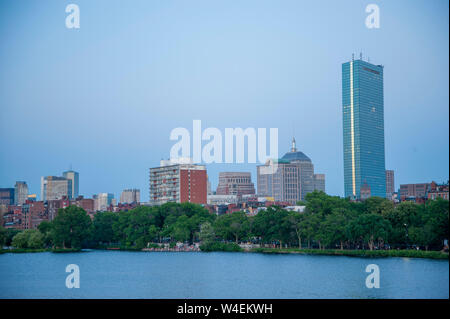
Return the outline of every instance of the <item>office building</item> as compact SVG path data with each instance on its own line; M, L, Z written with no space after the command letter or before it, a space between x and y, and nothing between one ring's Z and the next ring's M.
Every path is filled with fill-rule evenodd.
M131 204L132 203L139 203L140 201L140 190L138 189L126 189L122 191L120 198L120 203L124 204L125 203Z
M52 200L56 200L64 198L72 199L72 180L64 177L50 176L45 177L41 177L41 200L45 201Z
M255 188L253 183L251 180L251 173L247 172L219 172L219 183L216 192L217 195L242 195L255 194Z
M17 205L21 205L25 203L27 199L28 195L28 187L25 181L17 181L14 188L15 192L14 193L14 204Z
M325 192L325 174L314 174L313 178L314 180L314 190Z
M108 193L100 193L98 194L93 196L94 202L94 210L97 211L107 211L110 206L111 205L115 205L114 194Z
M384 131L383 69L383 65L375 65L362 60L353 60L342 64L342 87L343 121L344 177L345 196L354 199L361 199L361 188L366 182L371 191L371 196L386 197L386 185Z
M192 164L192 161L176 162L162 160L159 167L150 168L150 202L154 205L160 205L169 202L174 202L179 203L188 202L202 204L207 204L207 176L206 167L203 165Z
M209 180L208 174L207 176L207 195L212 195L211 184Z
M280 159L270 159L263 165L257 166L257 178L258 196L263 196L272 197L275 202L285 202L294 205L299 201L304 200L307 194L316 190L325 191L325 174L314 174L314 166L310 158L296 148L295 137L292 141L292 149Z
M63 172L63 177L72 181L71 184L72 184L71 195L72 193L71 199L76 199L79 195L79 173L72 170L67 171Z
M14 203L14 197L15 189L13 188L0 188L0 204L3 204L7 206L9 205L13 205Z

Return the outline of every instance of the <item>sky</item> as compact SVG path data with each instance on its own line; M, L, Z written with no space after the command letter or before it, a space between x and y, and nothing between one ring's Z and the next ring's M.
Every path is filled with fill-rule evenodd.
M0 0L0 187L14 187L15 180L27 181L30 192L40 195L40 177L60 174L71 167L80 173L80 193L86 197L102 192L114 193L117 199L124 188L140 188L142 201L149 201L149 168L159 166L160 159L167 159L175 142L168 139L173 128L184 127L192 133L193 120L202 120L202 128L215 127L224 132L225 128L278 128L280 157L289 150L292 136L296 138L298 148L312 159L316 173L326 173L326 193L344 196L343 165L341 64L362 53L364 60L384 65L384 100L386 169L394 169L396 189L401 184L449 180L449 2L444 0L370 1L346 0L291 1L155 0L126 2L113 0L29 1ZM207 170L214 191L221 171L250 171L256 186L256 164L207 164ZM66 5L76 3L80 10L80 29L66 29ZM373 2L380 7L380 28L367 28L365 7Z

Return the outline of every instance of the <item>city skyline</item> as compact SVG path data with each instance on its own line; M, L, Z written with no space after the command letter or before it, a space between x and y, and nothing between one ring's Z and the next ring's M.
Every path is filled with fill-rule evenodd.
M0 31L2 35L0 88L2 151L0 159L0 187L14 187L15 181L26 181L30 192L39 194L40 177L66 171L69 162L80 175L80 194L90 197L101 192L114 193L116 199L124 188L148 189L148 167L155 167L160 160L169 158L170 145L169 134L174 127L189 127L193 119L201 119L208 127L279 127L279 156L288 151L290 138L295 135L298 149L314 159L316 169L327 176L327 194L344 196L342 139L341 88L341 64L363 51L363 60L385 65L385 119L386 169L395 171L395 190L400 184L448 181L448 3L440 2L433 3L419 2L411 9L407 1L381 4L381 29L368 29L364 26L366 2L347 2L297 3L289 0L279 6L266 1L231 4L201 2L204 12L179 2L169 4L137 2L138 9L118 7L114 1L105 11L105 2L79 1L82 20L80 30L67 30L64 25L64 6L56 3L37 4L15 3L0 11ZM214 164L207 167L213 190L217 187L219 171L248 171L256 179L256 164ZM354 19L343 19L338 12L344 12ZM143 192L142 201L148 201L148 192ZM44 40L39 34L49 34Z

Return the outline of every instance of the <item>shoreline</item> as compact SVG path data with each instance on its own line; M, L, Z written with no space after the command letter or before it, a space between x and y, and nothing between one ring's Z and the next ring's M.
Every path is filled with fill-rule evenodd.
M146 249L116 249L90 249L86 251L83 249L49 249L1 249L0 254L7 253L38 253L42 252L65 253L73 253L95 251L121 251L146 252L222 252L238 252L251 253L274 254L294 254L311 255L334 256L360 257L369 258L385 258L389 257L412 258L421 258L439 260L449 260L449 254L445 252L437 251L397 250L351 250L329 249L308 249L288 248L255 248L238 251L227 251L215 250L211 251L193 250L159 249L152 250Z
M449 254L444 252L438 251L405 250L351 250L329 249L308 249L288 248L254 248L256 249L249 250L249 252L269 254L296 254L315 255L338 256L356 257L375 258L397 257L404 258L404 257L411 258L420 258L444 260L449 260Z

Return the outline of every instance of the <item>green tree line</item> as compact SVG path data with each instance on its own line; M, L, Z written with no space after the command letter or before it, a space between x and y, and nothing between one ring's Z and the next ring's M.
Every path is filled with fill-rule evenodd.
M92 221L83 209L75 206L60 209L55 219L51 222L43 221L36 230L20 231L0 228L0 244L22 248L37 248L50 247L63 249L68 248L96 248L108 246L117 246L136 249L142 249L153 243L202 242L205 250L224 249L226 243L238 243L243 241L280 247L315 248L324 249L402 249L416 246L425 249L441 250L443 246L443 240L449 238L449 201L441 199L433 200L420 205L410 202L403 202L397 205L385 199L372 197L362 202L354 202L335 196L329 196L322 192L314 192L307 195L305 201L297 204L306 206L304 213L292 212L276 206L271 206L254 216L248 216L243 212L238 212L216 216L200 205L188 203L169 203L154 207L140 206L127 212L114 213L110 212L96 213ZM236 250L234 246L228 250Z

